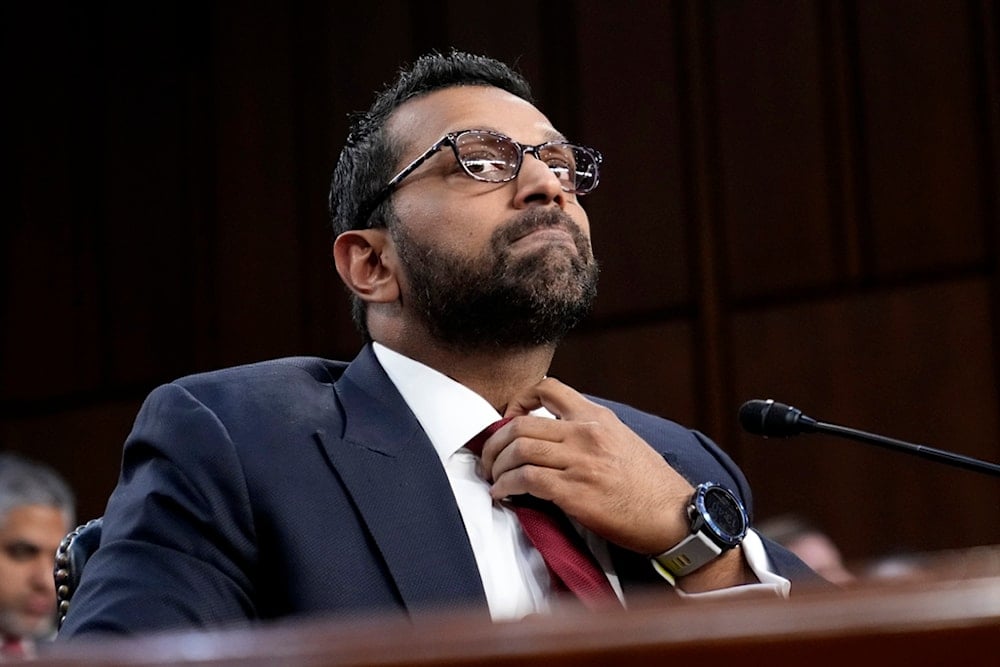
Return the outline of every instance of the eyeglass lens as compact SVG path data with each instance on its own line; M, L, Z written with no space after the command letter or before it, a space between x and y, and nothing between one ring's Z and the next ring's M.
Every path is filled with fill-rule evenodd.
M524 148L507 137L486 132L468 131L456 136L453 144L460 163L469 175L476 179L491 182L505 182L513 179L519 170ZM558 176L565 191L582 193L589 192L596 185L597 169L596 161L591 152L584 148L559 142L539 146L536 155L543 162Z

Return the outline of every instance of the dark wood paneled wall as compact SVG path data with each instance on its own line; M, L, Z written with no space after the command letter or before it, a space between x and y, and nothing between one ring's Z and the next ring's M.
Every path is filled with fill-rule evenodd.
M997 263L1000 214L1000 10L989 0L843 2L661 1L556 3L515 0L499 8L438 0L434 2L291 3L5 3L0 10L5 83L2 326L0 333L0 444L54 463L79 492L81 519L100 514L116 479L121 444L146 391L181 374L293 353L350 359L360 346L331 260L325 216L326 183L353 111L362 109L399 64L431 48L456 46L519 62L556 126L605 152L602 187L586 201L604 274L596 313L560 350L553 373L583 390L629 402L708 432L743 466L755 487L758 519L795 509L825 525L851 559L887 553L1000 543L1000 480L828 437L762 441L740 433L735 411L747 398L772 397L795 404L815 417L1000 462Z

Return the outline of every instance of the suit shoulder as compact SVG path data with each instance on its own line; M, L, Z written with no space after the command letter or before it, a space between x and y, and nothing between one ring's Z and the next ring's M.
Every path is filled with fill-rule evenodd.
M162 387L154 394L179 388L203 404L223 414L251 414L258 411L269 413L279 409L287 411L305 411L329 403L333 388L347 367L347 363L305 356L280 358L184 376Z
M276 430L271 439L279 438L277 433L287 431L293 424L310 425L310 429L322 422L332 428L339 418L340 406L334 387L347 366L346 362L337 362L314 357L286 357L225 368L185 376L156 388L146 399L137 422L145 422L152 418L161 420L172 419L179 423L184 423L186 413L174 414L178 410L196 404L212 413L213 419L223 423L233 441L258 441L266 428Z
M652 429L665 435L688 439L695 438L695 431L683 425L655 414L647 412L626 404L594 396L588 396L589 399L612 410L623 422L635 430L640 429L644 430Z
M612 410L618 418L664 456L668 463L693 484L697 484L703 481L714 481L725 484L739 492L749 510L751 506L751 492L745 476L733 459L714 441L699 431L628 405L594 397L589 398Z
M177 379L172 383L190 389L212 385L236 383L240 384L275 381L281 382L296 381L313 381L326 384L336 382L348 366L348 362L331 360L308 356L296 356L267 360L187 375Z

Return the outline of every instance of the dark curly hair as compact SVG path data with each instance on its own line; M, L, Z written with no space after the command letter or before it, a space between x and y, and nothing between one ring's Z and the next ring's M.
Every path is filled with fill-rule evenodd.
M385 130L386 122L397 108L409 100L436 90L463 85L479 85L500 88L534 104L530 86L522 75L506 64L497 60L452 49L445 54L435 51L420 57L409 67L400 69L397 79L378 94L369 110L354 116L346 142L332 174L328 202L330 218L334 236L353 229L388 227L392 218L391 197L372 209L370 203L394 174L403 147L391 141ZM366 323L364 303L352 294L352 316L356 326L366 342L371 340Z

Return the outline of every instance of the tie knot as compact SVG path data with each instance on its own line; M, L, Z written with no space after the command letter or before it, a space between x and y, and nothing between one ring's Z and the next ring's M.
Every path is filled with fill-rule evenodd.
M481 456L482 450L485 443L491 435L512 419L511 417L505 417L494 422L485 428L471 439L465 446L477 456Z
M511 500L511 505L525 534L541 555L549 570L554 588L560 591L572 591L589 607L597 609L607 607L609 603L621 607L617 596L608 579L566 516L550 501L540 500L528 495L519 495ZM512 418L507 417L495 421L471 439L465 446L476 455L481 456L485 441Z
M25 647L21 638L12 636L4 635L0 641L0 656L17 657L26 657L26 652ZM0 662L4 662L1 657Z

